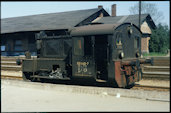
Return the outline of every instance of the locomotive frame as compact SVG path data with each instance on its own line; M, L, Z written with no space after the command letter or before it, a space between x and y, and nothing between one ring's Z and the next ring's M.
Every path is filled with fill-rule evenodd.
M152 59L147 59L141 58L141 36L142 34L138 27L131 23L123 23L121 24L101 24L89 25L78 27L73 28L69 30L59 30L60 35L53 35L49 36L48 33L42 31L36 35L37 45L37 58L33 59L27 58L22 61L22 65L23 79L33 81L37 79L41 80L44 79L49 79L72 80L88 80L92 79L97 82L103 82L111 84L115 87L127 87L142 79L142 64L147 63L152 63Z

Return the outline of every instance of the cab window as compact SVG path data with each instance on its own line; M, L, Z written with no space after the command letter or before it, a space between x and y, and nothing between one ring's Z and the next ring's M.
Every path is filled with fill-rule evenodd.
M79 55L83 56L84 55L83 51L84 53L83 49L84 51L84 45L83 47L84 39L82 38L75 38L74 41L74 53L75 55Z
M138 48L139 46L139 37L137 35L134 40L134 48Z
M122 47L122 34L121 33L117 33L116 38L116 48L118 48Z
M46 46L45 51L46 56L55 56L53 55L58 56L62 56L63 52L63 40L61 39L56 39L52 40L46 40L45 43L45 48Z

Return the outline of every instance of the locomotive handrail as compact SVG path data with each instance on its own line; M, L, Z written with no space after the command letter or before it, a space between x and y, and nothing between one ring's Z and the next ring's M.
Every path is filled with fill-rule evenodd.
M61 35L59 36L50 36L39 38L40 39L50 39L63 38L71 38L71 36L69 35Z
M36 40L41 39L49 39L62 38L70 38L72 36L68 34L68 33L67 31L65 35L60 35L56 36L56 35L49 36L43 31L39 32L41 33L37 33L36 32L35 37Z

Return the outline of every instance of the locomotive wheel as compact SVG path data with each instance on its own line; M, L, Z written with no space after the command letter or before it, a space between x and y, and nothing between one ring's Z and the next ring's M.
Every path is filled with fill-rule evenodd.
M32 77L29 79L33 82L36 82L37 80L37 78L33 77Z
M25 72L24 71L22 77L24 81L29 81L30 79L30 75L32 74Z
M40 81L41 83L45 83L46 81L44 78L40 78Z
M24 81L32 81L33 82L37 81L37 78L31 77L29 77L33 74L28 72L23 72L23 76L22 76Z

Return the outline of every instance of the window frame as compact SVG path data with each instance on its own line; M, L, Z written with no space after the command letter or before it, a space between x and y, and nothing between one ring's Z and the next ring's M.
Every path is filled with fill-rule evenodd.
M14 42L14 51L17 52L22 52L23 50L22 39L15 39ZM20 48L20 49L19 50L19 48Z
M84 37L75 37L74 40L74 46L73 47L74 51L74 55L79 56L84 56ZM79 48L81 49L78 49Z
M52 55L47 54L47 46L46 45L48 40L52 41L53 40L51 39L46 39L42 40L43 47L42 48L43 56L46 57L63 57L64 55L64 47L63 40L65 39L60 38L57 38L53 39L54 40L61 40L61 44L60 42L61 46L61 51L60 49L61 54L55 55L56 54Z

